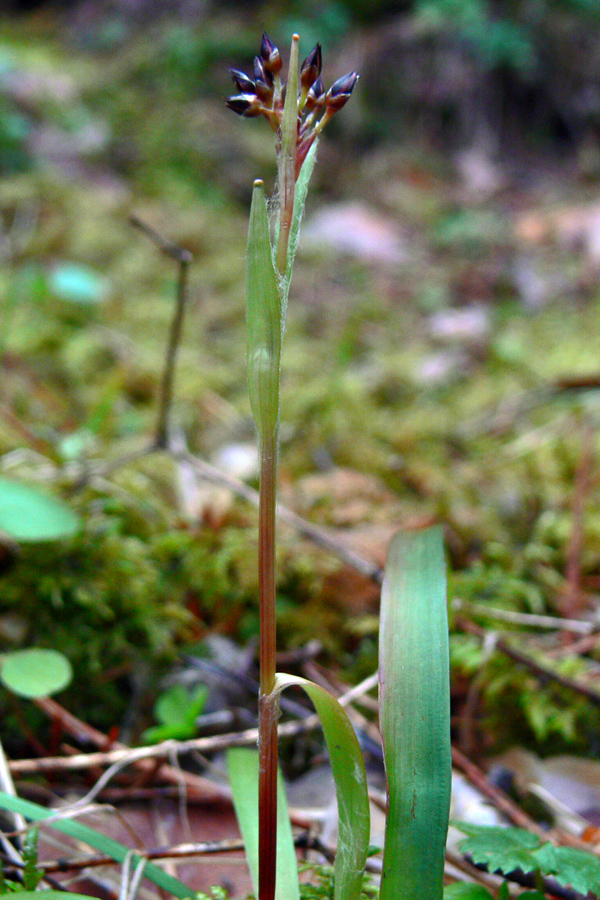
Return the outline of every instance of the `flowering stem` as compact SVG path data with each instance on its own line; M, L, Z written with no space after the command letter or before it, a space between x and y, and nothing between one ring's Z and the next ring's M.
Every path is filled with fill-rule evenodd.
M279 209L276 248L272 246L263 182L255 181L250 215L247 266L248 371L250 400L260 440L259 563L260 646L259 750L259 900L275 900L277 830L277 733L278 701L275 693L276 673L276 630L275 525L280 402L279 367L287 297L301 214L315 154L308 167L301 168L316 140L318 115L327 120L349 97L359 75L351 73L334 83L326 95L321 79L321 49L318 43L299 68L299 36L293 34L287 84L281 78L282 63L278 49L264 33L259 54L254 60L254 80L235 68L229 71L240 94L227 99L227 106L243 117L265 116L277 134ZM296 177L300 178L295 222Z
M274 900L276 879L278 738L277 733L278 703L272 695L275 683L276 661L275 524L279 427L278 424L261 437L261 456L259 523L260 666L259 735L259 900ZM298 106L298 82L299 36L293 35L281 134L281 150L279 161L280 216L276 263L280 275L286 274L289 239L293 218L294 207Z

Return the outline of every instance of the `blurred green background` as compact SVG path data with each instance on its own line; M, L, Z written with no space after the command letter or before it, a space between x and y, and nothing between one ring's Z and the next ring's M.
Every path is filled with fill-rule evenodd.
M62 650L72 661L77 678L61 702L101 728L119 724L133 741L147 724L160 677L180 658L217 633L243 644L256 638L255 512L244 501L162 454L131 459L152 437L176 287L176 268L128 219L132 213L193 255L184 336L178 359L172 420L179 445L256 486L252 427L245 385L244 286L245 232L252 181L259 176L274 188L275 158L272 136L265 122L239 119L223 105L232 88L229 65L250 72L265 29L286 55L291 33L299 32L303 56L320 40L325 84L354 69L362 75L353 97L323 136L293 287L283 356L282 501L381 565L393 530L438 518L446 526L452 597L525 613L592 614L600 587L598 460L600 290L600 9L596 0L422 0L418 2L212 3L199 0L73 0L69 3L15 3L0 16L0 360L0 473L63 497L84 524L73 540L1 544L0 635L4 647L41 646ZM319 638L325 662L352 679L376 666L377 586L284 527L278 554L281 648ZM598 714L499 658L484 665L481 747L512 737L496 725L508 706L513 730L546 747L599 748ZM485 664L480 642L454 624L455 699L460 709L467 681ZM585 679L596 678L594 648L585 656L555 663ZM21 741L22 725L10 696L0 701ZM537 653L557 648L547 639L534 645Z

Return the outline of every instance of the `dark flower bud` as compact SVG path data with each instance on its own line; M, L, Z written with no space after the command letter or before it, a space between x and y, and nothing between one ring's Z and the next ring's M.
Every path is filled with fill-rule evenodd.
M326 98L326 106L328 111L332 113L342 108L349 99L359 77L358 73L351 72L335 81L327 93Z
M264 64L265 70L273 75L278 73L282 67L282 62L278 48L272 42L266 33L264 33L261 42L260 55Z
M242 94L227 99L226 106L238 114L245 117L252 117L260 115L263 111L262 105L256 94Z
M314 83L320 75L322 63L321 47L318 42L311 52L303 62L300 69L300 83L303 89L309 89Z
M255 93L256 89L255 83L243 72L234 68L230 68L229 70L235 85L241 93L247 94L251 94Z
M273 76L266 70L265 65L261 57L256 56L254 60L255 88L256 92L260 99L269 103L273 95Z
M325 92L323 83L321 77L319 76L312 85L307 95L305 106L307 112L311 112L313 109L321 107L323 105L325 97Z
M273 86L273 76L266 68L264 62L259 55L254 58L254 73L256 81L261 81L266 85Z

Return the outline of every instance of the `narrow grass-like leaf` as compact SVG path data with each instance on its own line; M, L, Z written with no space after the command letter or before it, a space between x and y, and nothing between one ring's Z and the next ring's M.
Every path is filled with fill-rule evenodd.
M65 891L51 890L40 890L38 891L17 891L18 900L65 900ZM90 896L69 892L69 896L68 900L90 900Z
M449 663L445 565L441 527L435 528L397 535L391 543L382 591L380 626L380 719L389 798L380 900L442 900L443 870L449 811L451 772Z
M286 273L280 282L281 308L282 334L285 327L287 308L287 303L294 262L298 247L300 231L310 179L314 169L318 141L316 139L302 165L295 187L295 194L294 209L287 253Z
M231 748L227 754L229 776L236 814L244 842L247 860L250 870L255 892L258 896L258 852L259 832L258 809L258 752L245 748ZM278 779L277 816L277 841L276 900L299 900L299 890L297 861L283 782L280 773Z
M64 818L51 820L48 825L85 843L115 860L122 863L131 852L126 846L73 819ZM19 813L27 819L34 821L41 821L55 817L58 812L0 791L0 808ZM195 892L177 879L168 874L151 862L147 862L143 875L158 886L181 900L192 897ZM134 853L134 865L141 857ZM39 897L39 891L34 896Z
M320 686L300 677L277 673L275 688L277 694L289 686L298 686L304 689L313 703L321 720L335 782L338 806L338 846L335 863L334 900L358 900L361 892L364 868L368 852L370 833L370 815L365 766L358 740L347 714L336 698Z
M246 309L248 339L247 360L250 401L260 439L274 434L278 426L279 416L279 386L281 339L281 308L278 278L273 263L267 207L262 181L255 181L250 216L247 252L246 283L247 304Z

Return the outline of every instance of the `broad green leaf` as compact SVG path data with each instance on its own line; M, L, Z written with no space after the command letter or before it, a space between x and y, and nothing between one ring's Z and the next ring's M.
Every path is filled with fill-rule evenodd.
M116 861L122 863L131 852L127 847L95 830L75 820L65 818L48 822L49 826L80 841L109 856ZM42 821L57 815L55 811L0 791L0 808L19 813L31 821ZM195 896L194 892L179 880L168 874L151 862L146 862L144 876L158 886L181 900ZM134 853L133 858L134 865L142 858ZM39 897L40 892L35 892L35 898Z
M509 827L505 828L494 826L475 826L468 823L459 823L456 827L470 836L460 842L459 849L470 857L476 865L486 865L491 872L501 872L506 875L517 869L521 869L525 872L533 872L541 867L533 852L538 853L542 846L539 837L523 829Z
M70 538L81 529L81 522L78 516L64 503L26 485L4 478L0 478L0 529L18 541L25 542L37 542Z
M298 686L303 688L313 703L320 718L328 750L335 783L338 806L338 846L335 862L334 900L358 900L362 886L364 869L369 847L370 829L370 812L365 768L362 753L354 730L346 712L335 697L318 685L299 677L277 673L274 691L279 693L288 686Z
M443 900L493 900L493 895L482 886L474 883L464 882L458 882L444 887L443 894Z
M8 653L0 659L0 678L3 684L13 693L28 698L47 697L63 689L71 682L73 673L69 660L60 652L50 649L38 649L33 648Z
M227 754L229 776L236 814L245 845L246 855L256 895L258 896L258 851L259 831L258 808L258 752L244 748L231 748ZM283 782L279 772L278 778L277 813L277 839L276 900L299 900L299 890L297 861Z
M246 289L247 301L246 312L248 337L247 360L250 402L260 438L275 434L279 420L279 385L281 342L281 306L278 279L273 262L267 208L263 183L256 180L253 191L248 238L246 276Z
M469 836L459 844L460 851L469 855L475 864L486 865L491 872L498 871L507 874L518 869L528 872L539 870L542 875L551 876L562 885L585 895L591 892L597 895L600 884L600 859L594 854L583 850L552 846L549 842L542 843L537 836L526 830L513 827L480 826L469 823L453 822L454 826Z
M541 846L540 838L528 830L510 826L506 827L498 826L481 825L453 820L450 824L458 830L472 838L481 839L477 845L482 849L495 843L500 847L512 846L516 848L527 850L535 850Z
M539 848L532 850L531 854L541 872L545 874L552 874L556 871L558 863L558 858L556 853L556 849L549 841L542 844Z
M600 859L594 854L582 850L563 847L555 847L556 857L556 870L551 874L561 885L571 888L582 895L586 895L590 892L597 896L600 891Z
M442 900L443 870L449 811L451 772L449 662L445 563L441 528L436 527L423 531L398 534L391 542L382 590L380 625L380 721L389 798L380 900Z

